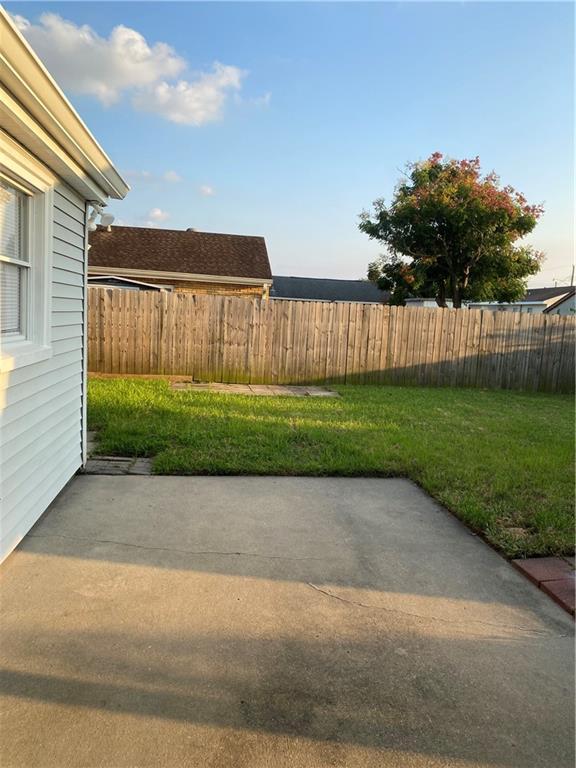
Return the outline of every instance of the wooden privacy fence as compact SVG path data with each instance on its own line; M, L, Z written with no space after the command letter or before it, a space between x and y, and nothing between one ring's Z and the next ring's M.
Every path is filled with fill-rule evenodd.
M265 383L380 383L499 388L574 392L575 317L488 311L392 307L375 304L271 300L161 292L145 292L89 287L88 359L90 372L121 374L160 374L187 375L198 381Z

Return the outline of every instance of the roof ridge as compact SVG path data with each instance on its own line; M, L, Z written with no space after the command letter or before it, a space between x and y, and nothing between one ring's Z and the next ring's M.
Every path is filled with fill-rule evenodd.
M340 282L351 282L368 283L372 283L368 279L358 278L341 278L319 277L313 277L290 275L273 275L274 278L298 279L309 280L329 281Z
M192 229L178 229L159 227L142 227L131 225L119 225L113 224L110 231L117 229L128 229L151 232L173 232L183 234L187 233L192 234L212 235L226 237L248 238L255 239L253 238L265 239L264 235L250 235L231 233L214 232ZM98 231L108 230L107 228L100 225L98 225Z

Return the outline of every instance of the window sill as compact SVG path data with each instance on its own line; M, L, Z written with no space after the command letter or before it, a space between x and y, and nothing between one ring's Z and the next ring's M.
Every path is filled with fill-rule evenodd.
M12 342L4 342L0 356L0 372L4 373L48 359L52 356L52 347L28 341Z

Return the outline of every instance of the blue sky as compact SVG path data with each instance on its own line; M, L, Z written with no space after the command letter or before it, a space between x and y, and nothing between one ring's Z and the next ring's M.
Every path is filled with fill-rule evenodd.
M458 158L479 155L486 171L494 169L532 202L544 202L546 213L530 241L548 254L544 269L530 284L541 285L569 279L573 253L574 11L571 3L69 3L5 3L6 9L32 23L25 32L86 122L133 188L126 200L110 207L121 223L265 235L275 274L360 278L381 248L357 230L357 214L379 196L389 200L404 164L438 151ZM57 14L61 20L40 21L43 13ZM119 24L135 32L112 33Z

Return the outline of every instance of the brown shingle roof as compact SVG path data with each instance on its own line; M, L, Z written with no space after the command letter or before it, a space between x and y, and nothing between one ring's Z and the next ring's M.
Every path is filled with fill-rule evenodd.
M90 234L89 266L107 267L112 271L116 268L160 271L262 279L271 279L271 271L264 237L219 234L184 230L174 230L118 226L113 226L109 232L102 226Z

